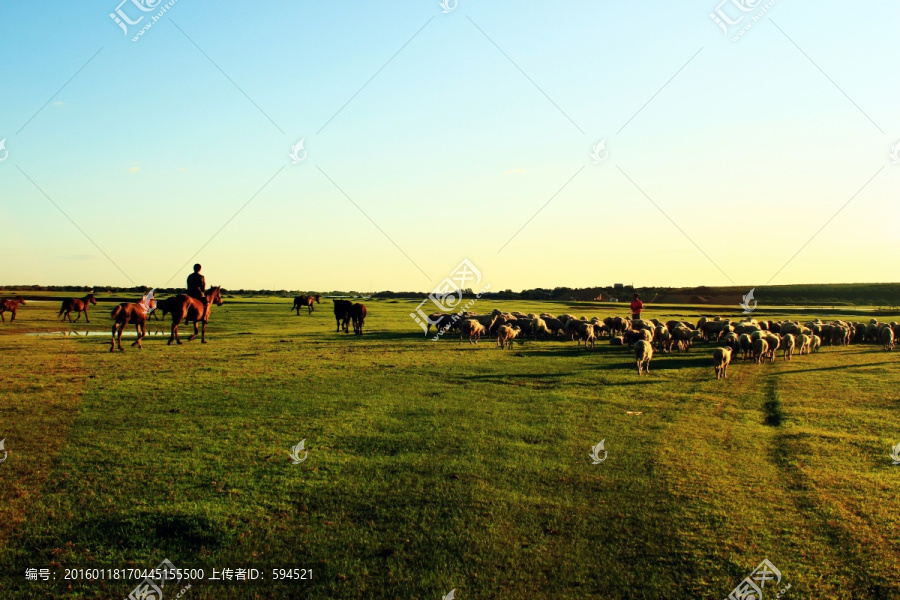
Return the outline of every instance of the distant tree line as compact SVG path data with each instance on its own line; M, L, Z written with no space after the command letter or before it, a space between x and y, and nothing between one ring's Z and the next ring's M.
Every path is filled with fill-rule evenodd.
M762 305L859 305L889 307L900 306L900 283L864 283L860 284L803 284L756 287L755 298ZM727 286L719 287L703 286L686 288L634 287L628 285L581 288L562 287L525 289L517 292L510 289L485 292L482 299L554 301L610 301L613 297L620 302L629 302L633 293L639 293L646 302L651 302L654 297L662 298L673 295L704 298L730 296L739 298L753 286ZM383 291L368 293L355 290L255 290L243 289L225 289L225 296L256 297L279 297L290 298L301 294L314 293L326 297L339 297L389 299L424 299L430 292L418 291ZM105 294L121 294L142 295L151 290L150 286L125 287L101 285L89 286L61 286L13 285L0 287L0 293L12 291L33 292L67 292L75 294L85 294L92 291L99 297ZM156 296L172 295L185 292L183 288L156 288ZM463 297L471 298L476 293L467 288Z

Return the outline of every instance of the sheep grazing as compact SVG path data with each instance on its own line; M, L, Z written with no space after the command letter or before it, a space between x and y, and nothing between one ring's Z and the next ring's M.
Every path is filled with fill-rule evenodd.
M723 341L724 345L732 350L735 355L740 350L741 346L739 336L736 332L729 332L725 337Z
M588 342L593 349L596 337L594 324L589 322L578 320L570 320L566 326L566 334L569 339L574 339L580 347L582 340L587 349Z
M465 318L475 320L481 324L486 331L490 331L494 326L494 324L501 315L502 313L498 309L494 309L489 315L469 315Z
M470 318L462 321L461 325L459 326L460 334L460 343L462 342L463 336L468 335L470 344L477 343L481 336L485 334L487 330L479 321L474 318Z
M667 353L671 351L673 341L671 333L667 326L661 325L656 328L655 337L659 351Z
M627 345L632 346L639 340L644 340L644 336L642 332L633 330L628 330L621 336Z
M545 334L548 338L552 335L551 331L548 327L546 321L542 318L539 317L532 319L530 324L532 332L533 337L537 340L538 334Z
M746 360L751 354L752 339L750 335L746 334L742 334L739 338L740 349L741 353L741 359ZM761 334L757 339L762 338Z
M751 349L752 353L752 357L756 360L757 364L761 364L762 360L769 354L769 343L764 339L760 338L753 341Z
M809 355L811 351L812 336L805 334L800 334L797 339L798 354L800 355L804 354L804 350Z
M810 353L817 353L821 346L822 342L821 338L817 335L813 335L811 340L810 349Z
M791 360L796 344L795 336L791 333L787 333L782 336L781 341L781 346L783 350L783 357L785 361Z
M649 364L653 355L653 349L651 344L645 340L640 340L633 345L638 372L640 376L644 369L649 373Z
M679 351L689 351L692 344L693 340L700 336L700 332L698 331L689 329L685 327L677 327L671 331L673 339Z
M781 344L781 338L777 335L773 333L770 333L762 338L767 342L768 346L768 357L771 363L775 361L775 354Z
M625 341L623 337L621 336L615 336L610 338L610 344L614 346L625 346Z
M596 337L594 324L586 321L576 320L571 320L567 322L565 332L567 338L574 340L579 344L584 340L586 348L589 341L592 348Z
M508 325L503 325L498 330L498 335L497 340L498 346L502 349L507 348L512 348L513 340L517 337L521 330L517 327L512 327Z
M714 368L717 379L723 378L727 378L727 368L731 361L732 355L732 348L728 347L721 347L715 349L713 354Z
M550 331L552 335L557 336L565 334L565 324L560 320L555 318L549 317L542 317L544 321L546 328Z
M895 343L895 338L893 329L890 327L885 327L881 333L881 340L884 350L890 351L893 350Z

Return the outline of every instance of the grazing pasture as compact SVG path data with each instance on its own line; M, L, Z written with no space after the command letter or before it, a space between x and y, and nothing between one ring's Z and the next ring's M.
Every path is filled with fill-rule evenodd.
M313 569L313 581L193 586L183 598L439 598L455 587L457 598L602 598L607 599L724 598L766 557L792 586L785 598L900 599L900 466L891 466L890 448L900 442L900 352L885 351L882 343L821 346L817 352L761 364L733 353L726 378L716 379L712 344L696 341L689 352L655 353L650 371L638 376L633 348L598 338L592 350L563 338L540 339L520 334L509 351L494 343L460 344L456 333L431 342L409 316L419 301L367 301L364 335L333 330L336 315L324 309L296 319L286 298L226 298L210 317L206 339L169 347L167 324L148 322L142 349L108 352L112 303L100 299L91 324L59 322L59 301L27 301L14 322L0 323L0 433L10 457L0 465L0 598L124 598L137 582L64 582L64 567L156 567L165 557L181 568L241 567ZM596 316L626 316L627 306L480 300L473 309ZM718 314L709 308L649 305L643 316L668 321ZM57 580L42 584L23 580L27 566L57 570ZM309 457L295 466L288 454L302 439ZM594 465L589 452L603 439L608 458ZM799 321L840 314L790 314ZM28 335L64 331L81 335ZM760 307L757 318L774 316Z

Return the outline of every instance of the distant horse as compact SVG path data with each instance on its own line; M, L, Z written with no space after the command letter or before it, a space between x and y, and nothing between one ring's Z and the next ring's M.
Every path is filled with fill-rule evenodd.
M89 324L88 311L88 306L97 304L96 300L93 293L90 293L81 299L71 298L63 299L61 308L57 316L63 316L63 320L67 319L72 322L70 313L74 310L77 314L75 321L76 323L80 318L82 311Z
M348 326L350 322L350 310L353 305L351 301L346 300L334 299L334 313L337 325L336 332L339 332L343 328L344 332L348 334Z
M180 346L181 342L178 336L178 327L181 322L194 321L194 333L190 336L189 341L194 340L198 333L198 323L202 323L201 343L206 343L205 332L213 304L221 306L223 302L221 292L221 286L216 286L206 292L207 304L205 308L202 302L185 294L181 294L166 300L168 309L172 316L171 336L167 344L171 345L172 341L176 341Z
M354 333L358 335L362 335L364 322L367 312L365 306L359 303L355 303L350 307L349 314L353 324Z
M320 303L320 295L302 295L295 298L293 306L291 310L296 310L298 317L299 315L299 310L303 307L308 307L308 315L313 311L313 303Z
M121 336L124 329L127 324L133 324L136 326L137 340L131 345L142 349L141 341L146 333L146 323L147 315L146 308L143 304L137 303L121 303L112 310L112 316L115 321L112 327L112 338L110 352L114 351L117 345L119 350L122 351L121 342Z
M161 321L164 321L167 314L170 313L180 305L175 303L177 296L173 296L162 300L154 300L156 309L153 314L162 313Z
M0 300L0 319L5 322L4 312L9 311L11 312L11 323L15 320L17 308L19 304L26 305L26 303L22 296L18 296L13 299L6 299Z

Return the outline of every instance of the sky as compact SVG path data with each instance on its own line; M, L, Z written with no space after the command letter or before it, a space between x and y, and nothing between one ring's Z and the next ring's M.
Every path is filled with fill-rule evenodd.
M898 85L894 64L900 3L878 0L855 7L770 0L603 2L477 2L465 0L327 3L161 0L8 2L0 3L0 140L0 284L181 286L194 261L202 263L207 283L237 289L430 291L467 259L494 290L623 283L644 286L747 285L897 281L897 201L900 167ZM733 23L726 34L710 15L717 11ZM134 24L121 27L109 16L118 11Z

